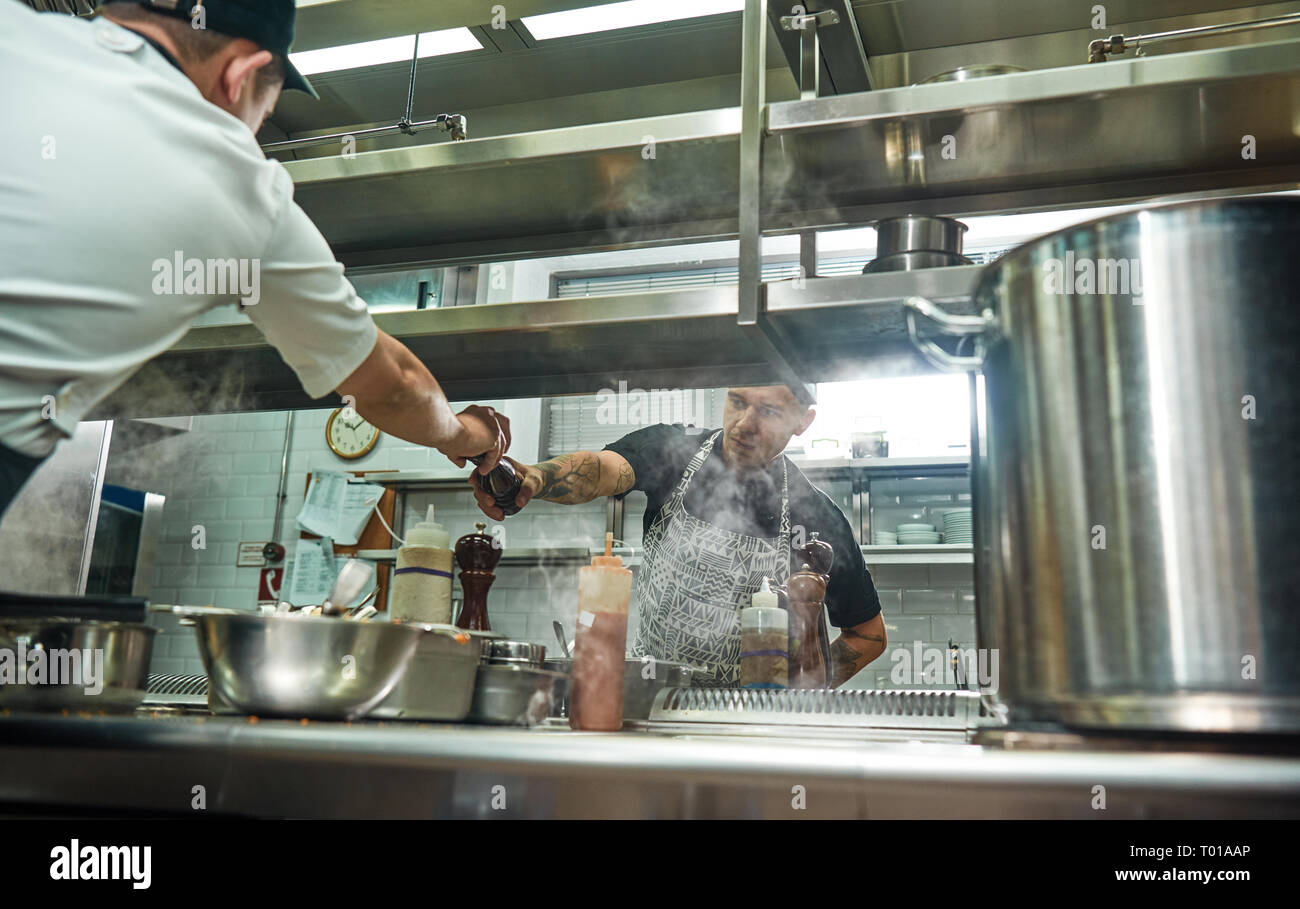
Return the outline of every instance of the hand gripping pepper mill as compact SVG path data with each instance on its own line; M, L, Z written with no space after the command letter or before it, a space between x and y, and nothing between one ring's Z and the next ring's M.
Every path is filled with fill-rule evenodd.
M480 522L475 524L476 532L459 538L454 549L457 563L461 569L460 579L464 592L464 602L456 623L457 627L468 630L490 631L486 602L488 591L494 580L494 570L504 552L495 545L494 539L485 533L486 525Z
M503 458L489 474L475 474L478 486L493 498L495 504L508 516L516 514L521 509L516 503L516 499L522 487L522 479L516 471L511 463ZM467 459L477 466L481 464L487 453Z

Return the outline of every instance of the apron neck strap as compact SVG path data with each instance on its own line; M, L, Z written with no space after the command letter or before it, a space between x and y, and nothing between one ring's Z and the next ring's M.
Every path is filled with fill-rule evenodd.
M721 435L721 430L717 430L705 440L689 462L676 487L670 500L675 508L681 504L687 489L696 472L702 467L711 452L716 439Z

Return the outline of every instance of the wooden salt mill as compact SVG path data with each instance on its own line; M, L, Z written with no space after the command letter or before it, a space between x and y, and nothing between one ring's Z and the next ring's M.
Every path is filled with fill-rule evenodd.
M454 552L457 563L461 569L460 578L464 593L464 601L456 623L457 627L467 630L490 631L487 609L487 593L494 580L494 569L503 555L502 550L494 545L493 538L485 534L486 525L480 522L475 524L476 532L457 539Z
M801 570L792 575L786 587L786 594L790 619L789 632L791 641L789 675L791 688L825 688L829 682L825 659L822 613L830 571L834 556L833 547L817 538L817 533L812 533L807 544L794 551L802 565Z

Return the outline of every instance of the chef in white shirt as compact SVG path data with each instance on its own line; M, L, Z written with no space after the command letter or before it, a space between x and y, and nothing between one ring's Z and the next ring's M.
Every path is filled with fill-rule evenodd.
M146 0L106 3L93 20L34 11L21 3L0 0L0 86L4 141L0 145L0 513L30 474L87 413L150 359L171 347L203 312L236 302L293 369L309 396L351 395L361 416L391 435L436 448L463 467L465 457L489 453L478 469L489 472L509 445L509 421L483 406L454 413L434 376L405 346L377 328L319 231L293 200L292 180L280 164L267 159L254 138L285 88L316 93L288 59L294 24L294 0Z

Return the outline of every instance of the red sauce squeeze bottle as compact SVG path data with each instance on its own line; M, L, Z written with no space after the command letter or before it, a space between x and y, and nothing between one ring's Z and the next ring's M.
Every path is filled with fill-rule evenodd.
M625 650L632 572L623 567L621 558L612 554L613 533L606 533L604 555L593 557L591 565L580 569L577 622L571 682L570 725L573 730L616 731L622 728L623 715Z

